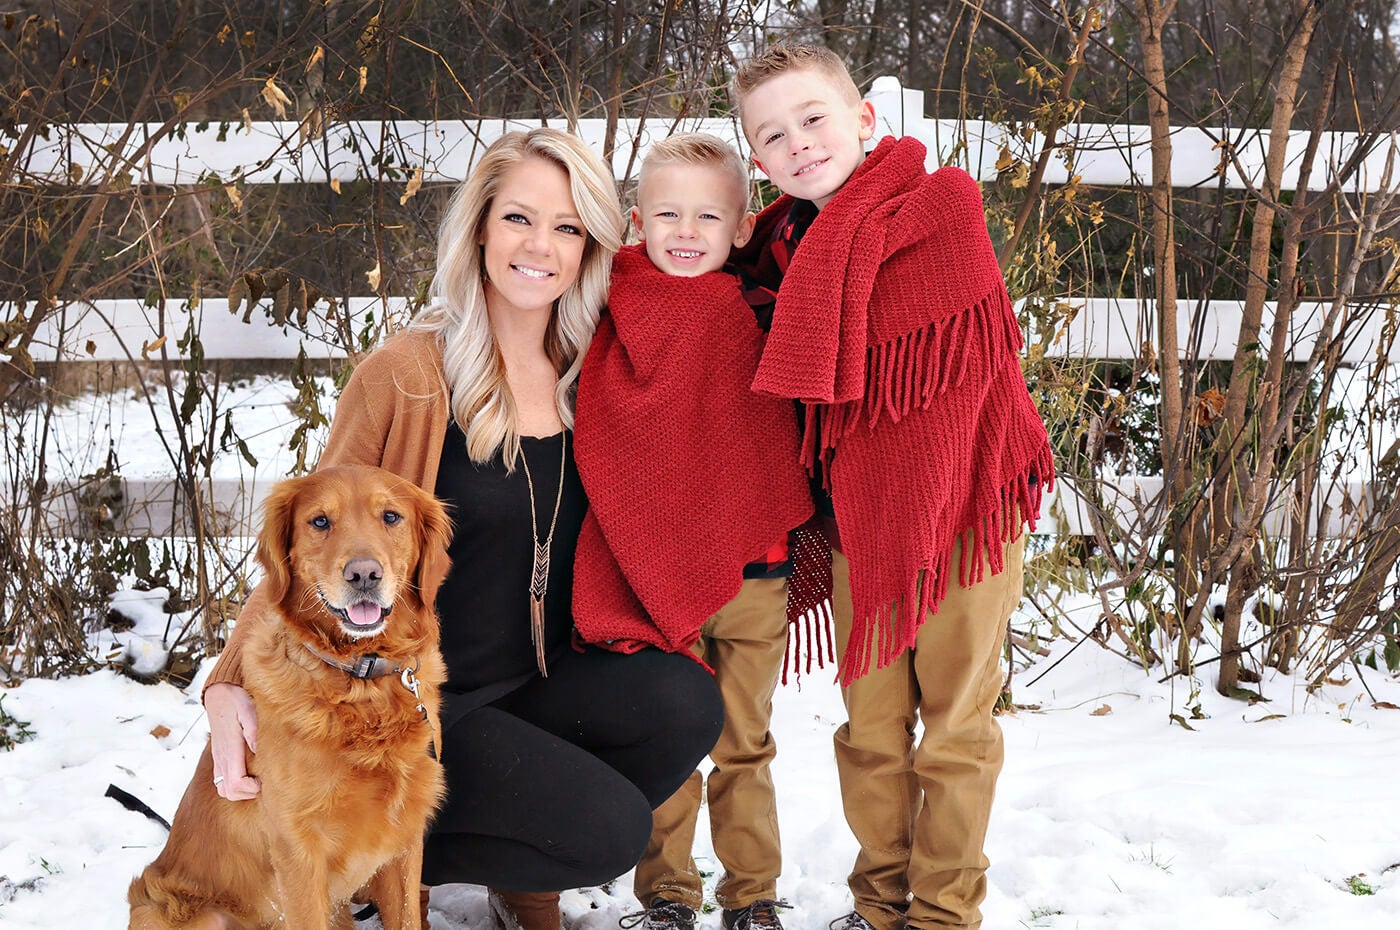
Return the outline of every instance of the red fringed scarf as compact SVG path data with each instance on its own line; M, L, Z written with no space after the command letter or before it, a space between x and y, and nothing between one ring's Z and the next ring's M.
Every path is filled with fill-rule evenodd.
M791 402L751 391L763 337L733 275L718 272L692 278L667 276L654 268L640 245L622 248L614 262L609 304L587 353L579 381L575 426L575 456L591 504L577 544L573 602L576 627L584 640L628 652L652 645L675 652L691 647L705 621L739 592L743 569L810 517L813 507L809 483L799 463L799 435Z
M1003 542L1016 538L1027 520L1033 528L1042 497L1055 472L1045 427L1029 395L1019 362L1021 335L986 227L981 193L975 180L957 167L925 172L925 147L916 140L886 138L812 222L785 273L753 389L809 403L801 461L814 472L819 464L833 498L842 547L850 562L855 621L841 671L842 684L868 672L872 658L882 668L913 643L920 624L946 595L955 541L963 541L958 579L966 586L1003 570ZM786 197L765 211L760 227L784 218L792 201Z

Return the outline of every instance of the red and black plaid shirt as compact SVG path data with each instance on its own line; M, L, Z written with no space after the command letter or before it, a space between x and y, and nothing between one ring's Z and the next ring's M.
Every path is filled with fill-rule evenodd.
M776 227L768 244L758 252L750 266L736 266L744 299L753 309L760 328L766 333L770 328L778 291L794 253L818 212L814 204L808 201L796 200L785 221Z
M767 246L759 249L749 264L739 263L729 267L739 278L743 298L752 308L759 326L765 333L770 329L778 291L794 253L818 212L810 201L796 200L784 221L775 227ZM790 574L790 540L784 540L770 549L761 560L745 567L745 577L781 577ZM830 509L830 498L817 482L813 491L818 508ZM803 419L799 409L799 425Z

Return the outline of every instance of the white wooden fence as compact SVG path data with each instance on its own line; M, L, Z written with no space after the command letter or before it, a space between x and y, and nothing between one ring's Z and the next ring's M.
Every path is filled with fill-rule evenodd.
M155 141L142 159L133 158L162 124L139 125L122 147L117 146L128 124L79 124L49 127L46 138L38 139L17 170L36 183L95 184L113 162L134 161L123 173L131 184L196 185L215 177L225 184L323 183L382 178L380 165L401 173L403 183L414 170L422 168L424 182L461 180L482 150L504 132L540 124L505 120L356 122L326 125L322 138L304 138L299 123L285 121L189 123ZM893 77L876 78L869 94L882 129L875 134L913 135L928 144L930 168L962 149L955 160L984 181L994 178L1003 148L1022 159L1036 157L1045 141L1040 133L1011 132L1003 125L976 120L931 119L924 116L924 91L905 89ZM1061 129L1057 142L1073 153L1069 164L1057 157L1047 165L1046 183L1061 184L1076 176L1087 185L1120 187L1151 184L1149 133L1147 126L1079 123ZM1272 133L1263 129L1214 130L1184 126L1173 133L1173 185L1179 188L1216 187L1242 189L1259 185ZM682 122L621 120L612 163L619 178L636 165L652 141L679 129L700 129L731 140L747 155L747 145L733 118L714 118ZM1325 132L1314 177L1329 180L1368 140L1355 132ZM1346 189L1372 192L1383 187L1392 140L1371 147ZM1285 189L1296 182L1296 170L1311 134L1290 131ZM582 138L602 152L606 121L588 118L574 128Z
M305 138L294 122L213 123L184 126L150 145L141 159L132 157L160 127L143 125L118 147L125 124L57 125L29 151L18 169L29 181L51 184L96 184L117 163L131 184L158 185L326 183L375 178L404 186L417 169L424 183L463 179L483 149L504 132L539 124L487 120L364 122L329 125L321 138ZM287 359L303 348L312 359L338 355L327 335L282 330L256 312L251 326L229 313L226 299L203 299L193 311L184 300L168 300L158 309L130 299L67 304L41 328L30 351L38 361L127 359L165 335L164 352L178 358L177 339L196 315L205 353L228 359ZM925 118L923 93L882 76L869 92L884 134L914 135L928 144L930 169L950 158L983 180L994 178L1003 151L1023 160L1034 159L1045 140L1038 134L1011 133L996 123ZM1078 123L1062 130L1058 140L1071 157L1050 159L1045 182L1114 187L1147 185L1151 175L1148 127ZM1174 131L1173 184L1178 188L1248 188L1258 184L1270 139L1269 130L1214 131L1189 126ZM1078 311L1050 348L1058 356L1111 359L1136 358L1156 331L1153 301L1066 297ZM1355 133L1326 133L1314 177L1326 181L1364 145L1371 145L1345 190L1374 191L1388 183L1387 164L1396 140L1369 141ZM677 129L701 129L731 140L747 154L747 146L733 119L710 119L683 123L621 121L612 164L619 179L636 168L651 142ZM125 501L145 503L127 508L118 527L128 533L169 533L176 521L165 502L176 496L169 480L132 480L125 487ZM1206 326L1197 358L1230 359L1241 313L1240 301L1211 301L1205 308ZM1124 520L1141 511L1161 492L1160 477L1119 478L1101 488ZM1042 531L1088 532L1084 504L1067 485L1061 485L1057 504L1048 501ZM1383 313L1353 326L1358 336L1343 349L1344 362L1361 365L1372 359L1385 331ZM1351 482L1333 490L1333 519L1322 531L1337 534L1370 497L1365 483ZM1307 357L1325 306L1309 304L1297 311L1288 341L1292 358ZM266 490L217 479L209 490L218 508L240 514ZM357 296L338 309L350 320L402 310L402 303ZM583 120L574 129L598 151L603 151L604 120ZM1307 132L1291 132L1288 139L1290 167L1297 164L1309 139ZM1184 299L1178 311L1183 333L1197 308ZM1272 307L1266 308L1261 344L1270 343ZM0 315L10 316L24 308L0 304Z

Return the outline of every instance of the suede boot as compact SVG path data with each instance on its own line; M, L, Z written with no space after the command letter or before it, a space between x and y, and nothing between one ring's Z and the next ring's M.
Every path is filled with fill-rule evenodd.
M492 912L504 930L562 930L562 920L560 906L560 894L556 892L517 892L489 889L488 898Z

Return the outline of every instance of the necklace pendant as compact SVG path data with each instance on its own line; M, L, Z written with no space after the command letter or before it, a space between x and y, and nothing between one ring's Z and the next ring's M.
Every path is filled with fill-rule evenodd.
M544 635L544 598L547 587L550 555L548 542L542 543L536 541L534 548L534 560L529 591L531 623L531 636L538 668L542 676L547 677Z
M534 545L534 556L529 589L531 599L542 601L546 593L550 563L550 554L548 542L543 542L536 541Z
M561 441L561 464L554 511L546 538L542 542L534 535L538 532L535 501L535 490L527 459L521 450L519 457L524 470L528 486L531 521L531 534L533 541L533 556L529 590L531 636L538 668L543 677L547 677L545 650L545 620L544 599L546 594L550 564L550 549L562 502L567 456L567 433Z

